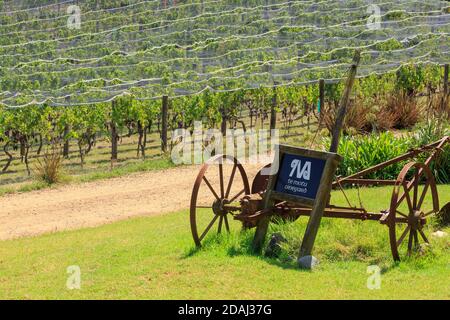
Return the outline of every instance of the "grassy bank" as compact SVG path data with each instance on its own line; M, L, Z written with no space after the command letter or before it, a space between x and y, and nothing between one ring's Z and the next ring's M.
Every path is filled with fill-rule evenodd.
M312 272L299 270L293 261L289 260L290 251L295 253L307 221L304 217L290 225L272 226L271 231L281 231L290 240L281 258L273 259L250 254L249 246L254 230L240 233L238 223L234 224L234 231L230 236L210 237L201 251L194 248L189 229L188 211L159 216L136 218L99 227L45 235L37 237L0 242L0 298L29 299L49 298L56 299L134 298L145 299L327 299L450 299L449 267L450 263L449 238L432 239L431 249L421 256L416 256L397 264L392 261L388 244L388 229L376 222L366 222L343 220L323 220L316 244L315 254L321 262L318 268ZM383 209L390 196L391 188L373 188L362 190L366 206ZM80 266L81 273L81 290L70 290L66 289L67 268L72 265ZM368 265L378 265L382 271L380 290L368 290L367 285L367 269ZM450 200L450 185L439 186L442 205ZM347 192L351 202L358 199L356 190L351 190ZM343 196L336 191L332 197L338 203L343 202ZM430 224L428 233L434 229Z

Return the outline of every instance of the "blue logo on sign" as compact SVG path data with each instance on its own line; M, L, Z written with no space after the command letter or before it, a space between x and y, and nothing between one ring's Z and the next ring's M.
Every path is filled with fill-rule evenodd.
M295 173L296 178L299 179L310 180L311 170L311 162L306 160L303 166L301 160L297 159L295 159L291 162L291 166L292 170L289 176L292 178Z
M282 159L277 181L275 187L275 191L286 194L302 197L302 198L315 199L325 165L326 160L287 154L284 154Z

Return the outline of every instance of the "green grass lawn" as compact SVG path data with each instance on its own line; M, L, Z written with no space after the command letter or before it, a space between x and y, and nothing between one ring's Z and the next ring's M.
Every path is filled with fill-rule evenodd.
M316 242L314 254L322 261L315 271L302 271L287 257L292 253L296 254L307 220L303 218L289 225L272 225L271 232L280 231L288 238L289 242L280 258L274 259L251 255L249 246L254 230L239 233L237 222L231 235L210 237L201 251L194 248L189 229L188 211L154 217L136 218L99 227L0 242L0 298L27 299L116 299L134 298L141 299L331 299L450 299L450 238L432 239L431 248L425 253L397 264L392 261L388 243L388 228L375 222L324 219ZM383 209L389 201L391 188L372 188L362 190L364 204L368 207ZM66 289L67 267L75 264L81 268L81 290L70 290ZM367 285L369 265L378 265L382 271L380 290L368 290ZM450 185L439 187L441 204L450 201ZM336 203L342 203L344 197L336 191L332 196ZM351 201L358 201L356 190L348 190ZM427 234L434 229L430 224Z

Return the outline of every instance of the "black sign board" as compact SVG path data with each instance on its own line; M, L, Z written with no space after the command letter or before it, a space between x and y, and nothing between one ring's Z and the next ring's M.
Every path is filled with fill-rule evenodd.
M319 190L324 180L324 174L330 174L334 175L334 170L326 170L330 166L335 169L337 165L341 160L340 156L334 153L324 152L306 149L280 145L278 149L279 154L275 156L275 161L279 161L273 167L274 172L269 181L267 196L272 200L280 200L312 206L317 196Z

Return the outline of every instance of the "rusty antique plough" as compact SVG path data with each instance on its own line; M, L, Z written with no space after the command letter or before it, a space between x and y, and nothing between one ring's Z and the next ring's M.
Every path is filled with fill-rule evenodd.
M336 177L332 185L333 189L342 190L349 206L333 206L329 200L322 217L367 220L378 221L388 227L391 250L394 260L398 261L402 255L408 255L422 243L429 243L424 231L424 226L431 215L440 211L439 202L435 179L430 169L430 163L435 159L446 144L450 141L450 137L446 136L437 142L412 150L398 157L346 177ZM202 166L194 185L191 198L190 213L190 221L193 238L196 245L200 246L206 235L214 229L217 221L217 233L223 230L230 231L229 219L230 215L236 220L240 220L245 228L254 228L263 217L277 217L282 220L293 221L302 216L310 216L312 207L301 206L285 201L276 202L272 207L264 209L262 205L268 182L270 176L263 176L261 171L256 175L250 188L246 172L243 167L234 157L226 155L219 155L212 158ZM369 212L362 205L358 207L352 206L345 195L344 186L393 186L393 191L388 205L385 210L378 212ZM374 172L408 159L414 159L411 163L406 164L400 172L396 180L379 180L363 178ZM227 184L224 178L224 165L225 161L233 164ZM205 191L199 192L202 186L212 197L211 202L206 205L201 205ZM429 155L424 162L414 161L420 155ZM241 184L239 191L232 192L235 183ZM200 217L201 209L212 209L203 212L210 217ZM211 170L219 170L212 175ZM216 183L212 181L218 176Z

